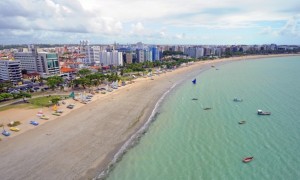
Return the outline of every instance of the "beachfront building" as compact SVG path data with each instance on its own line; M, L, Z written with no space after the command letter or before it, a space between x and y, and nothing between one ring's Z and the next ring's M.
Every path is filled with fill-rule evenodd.
M128 64L132 64L133 62L133 57L132 53L126 53L125 56L125 62Z
M144 57L145 55L144 60L146 61L150 61L151 63L153 59L152 58L152 51L146 50L144 50Z
M41 52L39 53L38 54L38 60L39 64L38 68L38 72L43 75L56 75L60 74L60 69L58 61L58 55L55 53Z
M150 46L150 50L152 53L152 60L155 61L160 59L159 55L159 51L157 47L158 46L152 46L151 48Z
M100 56L99 58L100 54L100 46L92 46L91 48L90 46L90 51L89 51L90 53L89 58L90 56L90 61L89 59L90 64L99 64L100 62Z
M137 58L137 62L140 63L144 62L145 60L144 50L142 49L137 49L136 52Z
M111 65L118 66L122 66L123 64L123 57L122 52L118 52L117 50L114 50L110 52L108 52L105 50L106 51L102 51L99 53L100 63L103 66L107 66Z
M0 80L5 81L10 81L15 85L22 81L21 65L19 60L0 60Z
M204 56L205 55L204 53L205 51L203 47L188 47L187 49L186 47L184 54L188 55L189 57L196 58L200 58Z
M99 46L91 46L89 45L89 41L85 40L84 41L80 41L80 45L79 52L80 54L84 55L83 63L86 64L91 65L95 64L99 64L100 62L100 52L102 48Z

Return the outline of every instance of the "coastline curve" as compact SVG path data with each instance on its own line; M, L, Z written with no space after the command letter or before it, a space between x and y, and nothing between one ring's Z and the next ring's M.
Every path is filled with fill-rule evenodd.
M125 142L117 152L114 156L113 158L108 165L100 174L93 178L93 180L102 180L106 179L109 175L109 173L113 170L116 165L122 158L126 153L127 151L137 145L141 137L146 133L149 128L151 124L155 119L155 117L157 114L157 112L161 104L165 98L179 83L175 83L165 92L164 93L156 103L147 121L142 125L140 129L138 129L135 133L131 135L129 139L125 141Z

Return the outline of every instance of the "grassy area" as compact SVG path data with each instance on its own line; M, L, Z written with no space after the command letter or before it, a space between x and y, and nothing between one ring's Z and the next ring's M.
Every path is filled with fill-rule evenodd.
M40 97L32 99L30 99L28 100L30 104L34 105L32 106L41 107L48 107L54 104L53 101L54 103L56 99L62 99L60 100L64 99L65 96L54 95L50 95L48 96Z
M16 108L26 108L30 109L31 108L48 107L54 104L53 101L55 102L55 99L65 99L63 98L67 96L53 95L50 95L46 96L40 97L29 99L28 100L29 103L24 103L8 105L6 106L0 107L0 111L9 110L7 109Z

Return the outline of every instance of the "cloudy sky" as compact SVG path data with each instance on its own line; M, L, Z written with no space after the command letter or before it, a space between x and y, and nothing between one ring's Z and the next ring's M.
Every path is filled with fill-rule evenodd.
M300 0L202 0L0 0L0 44L59 43L63 44L70 43L79 43L80 40L88 40L93 44L104 44L117 42L123 44L141 42L151 44L263 44L267 43L286 44L295 44L300 45Z

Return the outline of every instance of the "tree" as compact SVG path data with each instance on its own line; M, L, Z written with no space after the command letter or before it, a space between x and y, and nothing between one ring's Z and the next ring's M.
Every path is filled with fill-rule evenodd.
M23 92L24 91L22 91L18 94L20 98L23 98L23 101L26 102L25 98L31 98L31 94Z
M8 89L12 87L13 87L13 86L12 82L8 81L4 81L0 83L0 92L7 92Z
M85 68L80 70L76 73L81 77L84 77L90 74L91 74L91 70Z
M53 77L48 77L47 79L47 83L46 83L53 91L55 88L55 87L59 86L60 83L63 83L63 78L59 76L51 76Z
M9 99L10 98L14 97L13 96L12 94L8 93L1 93L0 96L0 101L3 101L4 99L4 101Z
M89 85L89 79L85 78L78 78L80 79L76 79L72 82L74 82L75 86L79 86L80 85L85 89L87 88L85 87Z

